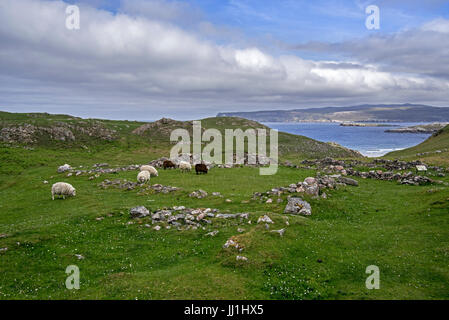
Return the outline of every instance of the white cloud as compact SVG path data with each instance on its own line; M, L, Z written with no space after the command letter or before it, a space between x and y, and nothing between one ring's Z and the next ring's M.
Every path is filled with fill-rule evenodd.
M437 78L425 79L415 74L397 74L378 69L374 64L362 64L356 60L346 62L305 60L293 55L274 56L256 47L235 47L230 44L218 44L193 31L174 25L173 21L185 8L177 2L161 17L158 12L167 4L159 0L151 3L126 1L123 10L116 15L84 5L80 6L81 12L81 30L75 31L65 29L65 3L57 1L3 0L0 4L0 44L0 105L8 109L45 108L49 111L117 117L135 117L143 113L146 120L166 115L193 118L205 113L210 115L220 111L282 107L294 107L327 103L396 102L413 101L445 101L449 87L446 80ZM132 14L139 11L139 3L145 9L141 15Z

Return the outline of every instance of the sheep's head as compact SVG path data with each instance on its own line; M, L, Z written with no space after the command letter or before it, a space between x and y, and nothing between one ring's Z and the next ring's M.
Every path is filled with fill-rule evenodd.
M76 196L76 189L75 188L71 188L70 194L73 196Z

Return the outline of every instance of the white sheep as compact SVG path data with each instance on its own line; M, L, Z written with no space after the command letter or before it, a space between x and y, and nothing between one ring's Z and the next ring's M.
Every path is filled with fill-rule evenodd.
M151 178L150 172L145 170L146 171L141 171L137 176L137 181L140 183L145 183L149 181L150 181L150 176Z
M190 163L185 161L180 161L179 163L179 167L182 172L189 171L193 170L192 169L192 167Z
M149 172L151 176L155 176L156 177L158 176L158 172L155 167L148 165L143 165L140 167L140 171L147 171Z
M76 189L70 184L63 182L58 182L54 184L53 183L51 191L52 195L52 200L54 200L54 196L57 195L62 195L64 200L65 198L65 196L76 196Z

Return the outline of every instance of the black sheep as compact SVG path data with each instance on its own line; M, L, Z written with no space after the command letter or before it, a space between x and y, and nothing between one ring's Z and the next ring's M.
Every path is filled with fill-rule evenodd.
M201 163L200 164L196 164L195 167L196 174L202 173L206 174L208 173L208 169L206 165Z
M169 160L165 160L163 163L163 168L164 170L168 168L176 168L175 164L171 161Z

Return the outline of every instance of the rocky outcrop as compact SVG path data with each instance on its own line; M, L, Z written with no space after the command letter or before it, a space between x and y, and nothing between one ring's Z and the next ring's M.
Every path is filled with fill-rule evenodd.
M12 125L4 127L0 130L0 141L13 144L34 144L43 139L45 140L65 142L71 142L79 140L82 135L97 138L102 140L111 141L115 139L116 131L104 127L101 122L94 122L90 123L85 126L76 125L59 121L50 126L36 126L31 124L15 125L17 126Z

